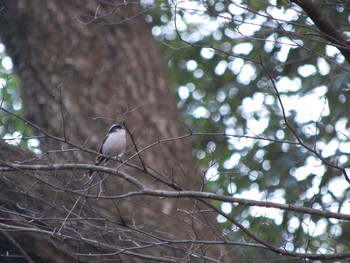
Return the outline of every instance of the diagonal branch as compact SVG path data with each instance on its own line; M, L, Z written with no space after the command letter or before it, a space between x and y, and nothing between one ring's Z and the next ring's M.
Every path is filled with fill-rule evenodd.
M12 236L8 234L6 230L0 229L0 233L6 237L10 242L11 243L13 244L15 248L19 250L19 251L22 255L26 261L26 262L30 263L34 263L34 261L32 259L25 250Z
M266 73L271 82L281 108L283 119L285 123L285 124L295 137L299 145L301 146L311 153L312 153L327 166L340 171L344 176L345 180L350 184L350 178L345 168L343 168L332 162L323 157L321 153L309 146L305 143L303 141L299 136L296 130L292 127L287 118L286 112L279 92L276 86L274 79L265 66L261 58L260 59L260 64L263 69Z
M126 123L127 122L123 121L123 124L132 141L133 144L136 152L138 156L144 170L146 173L147 167L146 169L146 165L143 160L138 149L137 145L135 141L132 133L131 133L126 125Z
M315 1L309 0L290 0L301 7L307 14L314 23L319 29L323 36L329 41L336 47L337 47L344 57L350 64L350 49L346 39L338 32L331 22L321 11L315 3Z

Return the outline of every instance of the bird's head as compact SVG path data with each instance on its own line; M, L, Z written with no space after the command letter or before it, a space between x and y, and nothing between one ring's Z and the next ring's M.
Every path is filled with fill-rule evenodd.
M112 133L117 131L120 130L124 129L124 127L120 124L115 124L111 126L108 133Z

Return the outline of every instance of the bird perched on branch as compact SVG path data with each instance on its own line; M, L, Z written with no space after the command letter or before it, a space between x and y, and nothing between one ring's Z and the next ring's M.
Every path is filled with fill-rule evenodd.
M99 165L101 162L105 161L105 163L107 163L109 159L106 157L116 157L116 156L120 158L124 153L126 145L126 137L125 128L120 124L115 124L110 127L110 128L102 144L99 149L99 153L101 154L97 159L95 163L95 165Z

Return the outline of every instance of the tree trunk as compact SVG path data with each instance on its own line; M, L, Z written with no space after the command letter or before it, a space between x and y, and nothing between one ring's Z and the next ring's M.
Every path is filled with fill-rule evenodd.
M132 136L128 136L127 154L124 158L125 164L121 165L115 161L110 161L110 166L133 177L149 189L186 190L202 189L203 180L196 170L196 162L192 156L190 142L186 139L176 139L163 142L163 138L176 138L186 133L171 93L165 80L161 63L155 48L155 43L144 20L144 10L136 3L110 5L89 1L9 1L1 1L0 31L2 40L15 65L15 71L20 80L25 116L32 133L41 137L41 147L43 154L39 157L20 149L3 145L1 156L3 165L18 162L29 164L45 164L92 163L96 155L83 149L96 150L111 124L124 121ZM217 240L211 210L196 200L184 199L163 199L158 197L127 195L139 188L121 177L99 172L94 174L90 181L87 172L79 169L42 171L18 170L11 172L2 172L0 180L1 219L0 246L23 256L17 260L41 262L95 261L100 263L104 259L127 262L174 262L190 260L203 262L205 258L226 261L219 256L225 251L222 245L212 246L189 242L191 240ZM141 153L135 155L135 145ZM205 208L208 214L200 213Z

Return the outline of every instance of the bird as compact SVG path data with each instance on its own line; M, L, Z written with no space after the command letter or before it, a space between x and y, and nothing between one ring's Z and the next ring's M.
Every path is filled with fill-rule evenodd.
M109 159L108 157L116 157L121 158L125 151L126 143L126 137L125 128L120 124L115 124L110 127L110 128L104 140L99 149L99 151L100 155L98 156L96 160L95 165L99 165L103 161L107 163Z

